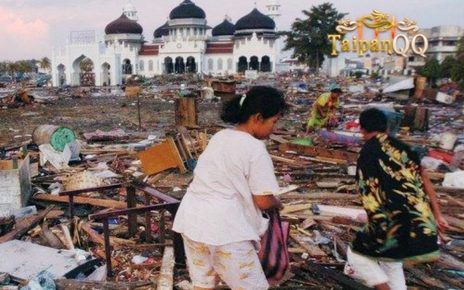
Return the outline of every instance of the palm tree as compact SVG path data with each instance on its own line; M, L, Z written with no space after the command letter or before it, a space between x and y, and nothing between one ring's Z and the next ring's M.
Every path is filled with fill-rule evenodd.
M48 71L51 67L51 62L49 58L48 57L44 57L40 60L39 64L41 69L46 70Z

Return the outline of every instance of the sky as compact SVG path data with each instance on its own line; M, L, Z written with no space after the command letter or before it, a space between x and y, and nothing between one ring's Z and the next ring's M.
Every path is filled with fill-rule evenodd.
M0 0L0 60L37 59L47 56L51 56L53 48L64 44L69 36L69 31L94 30L99 34L103 35L105 26L120 16L124 5L131 1L138 10L139 22L144 29L145 40L151 41L154 30L166 22L169 12L183 0ZM398 19L406 17L416 20L419 27L426 28L441 25L458 25L464 27L464 18L461 14L464 10L464 0L313 0L280 0L282 15L279 20L278 25L281 30L288 30L295 19L303 17L302 10L309 10L312 6L321 4L325 2L331 2L338 11L348 13L348 18L352 19L368 14L374 9L393 15ZM241 17L249 13L255 6L264 13L267 0L192 0L195 4L203 8L207 16L208 24L213 27L223 21L225 15L231 17L234 23Z

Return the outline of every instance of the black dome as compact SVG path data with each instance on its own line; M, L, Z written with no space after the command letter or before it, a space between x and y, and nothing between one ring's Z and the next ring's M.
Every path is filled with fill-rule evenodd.
M143 29L141 25L140 25L135 21L130 19L124 14L122 14L119 18L112 22L107 25L105 29L105 33L108 34L141 34L143 33Z
M205 19L206 15L204 11L199 7L189 0L184 0L180 5L173 9L170 13L170 19L177 19L192 18Z
M169 35L168 22L166 22L166 23L158 28L154 31L154 38L160 38L160 37Z
M268 16L265 15L260 12L255 8L252 12L238 20L235 26L235 30L258 29L275 29L275 23L273 19Z
M226 19L222 22L222 23L213 28L212 33L213 36L220 36L229 35L233 35L235 31L235 27L234 24L233 24Z

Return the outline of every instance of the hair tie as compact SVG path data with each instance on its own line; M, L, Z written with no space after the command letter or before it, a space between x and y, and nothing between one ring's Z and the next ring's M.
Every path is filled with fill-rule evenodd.
M247 96L246 95L245 93L241 98L240 101L239 105L240 103L240 107L242 107L245 100Z

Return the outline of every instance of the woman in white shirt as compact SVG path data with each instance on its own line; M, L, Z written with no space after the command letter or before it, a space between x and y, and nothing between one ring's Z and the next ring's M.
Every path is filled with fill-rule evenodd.
M232 290L241 289L252 290L268 289L269 287L258 258L257 252L260 238L267 229L268 220L262 217L261 210L265 210L282 207L281 203L274 195L279 189L271 159L262 140L269 136L286 107L283 95L274 88L261 86L250 88L246 95L236 98L225 105L221 118L226 122L237 124L235 128L222 130L213 136L206 149L200 157L194 172L194 178L178 209L172 230L182 234L184 241L188 267L194 289L214 289L220 277Z

